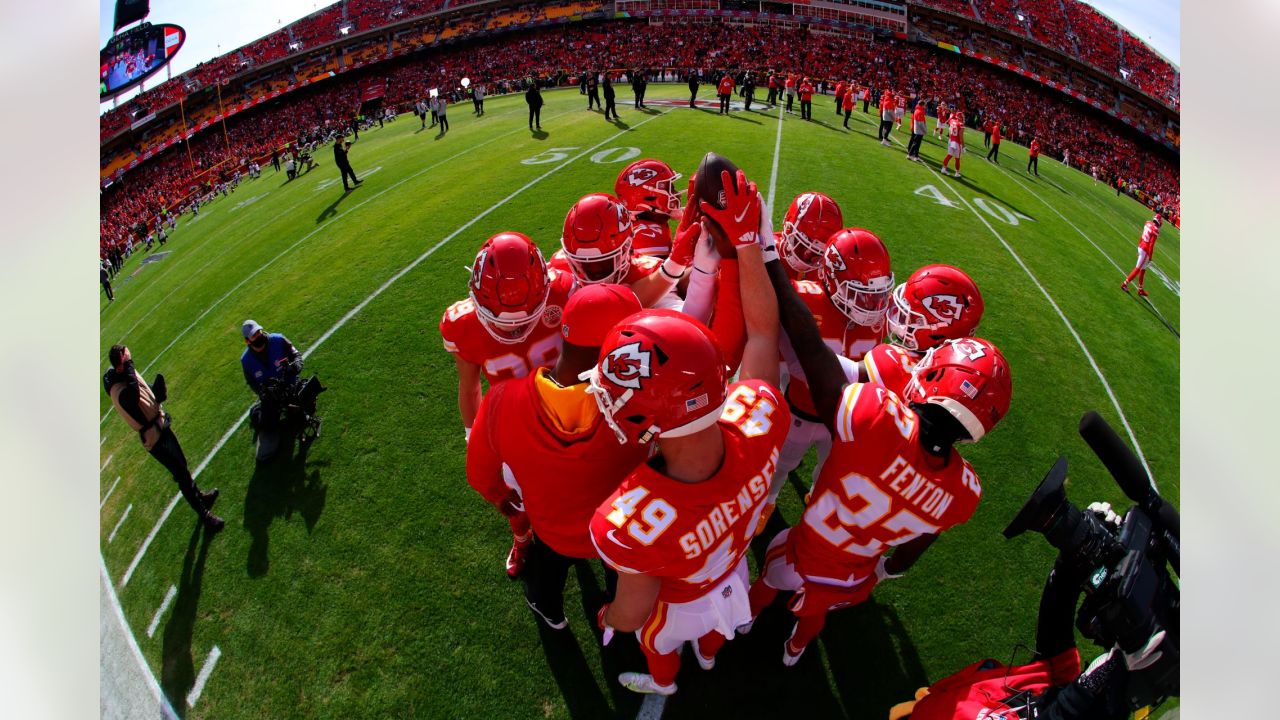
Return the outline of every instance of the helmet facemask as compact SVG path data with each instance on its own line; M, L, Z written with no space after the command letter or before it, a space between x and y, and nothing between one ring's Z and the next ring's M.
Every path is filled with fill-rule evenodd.
M905 296L905 283L895 288L891 296L891 301L887 309L886 318L890 342L913 352L919 352L920 348L915 334L918 330L925 329L928 325L922 313L912 310Z
M475 306L478 319L487 332L497 341L504 344L519 344L530 336L541 317L549 296L549 287L548 292L535 309L529 312L504 312L496 314L492 312L478 301L474 292L469 293Z
M838 281L836 292L829 296L832 302L849 320L858 325L871 328L881 327L889 310L894 278L892 274L872 279L864 284L850 280Z
M816 242L799 229L798 224L790 221L784 221L781 246L783 257L791 268L797 272L810 272L818 268L825 247L823 243Z
M600 253L593 248L586 249L581 253L571 253L566 246L564 252L578 281L583 284L613 283L621 284L629 272L631 264L631 241L628 237L620 247L610 252Z

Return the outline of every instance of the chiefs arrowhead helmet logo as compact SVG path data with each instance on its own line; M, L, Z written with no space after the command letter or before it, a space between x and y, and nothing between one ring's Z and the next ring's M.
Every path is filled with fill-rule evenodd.
M630 229L632 225L632 217L630 211L620 202L616 202L612 204L617 215L619 232L622 232Z
M642 167L634 170L627 176L627 180L628 184L634 187L641 187L658 175L657 171L651 168Z
M836 246L833 244L828 246L825 255L825 260L829 273L835 273L847 270L847 265L844 258Z
M956 295L933 295L924 298L921 304L938 320L952 322L959 319L963 310L963 304Z
M640 349L640 342L636 341L616 348L607 355L600 366L600 373L611 382L618 386L633 389L641 389L641 380L651 378L651 351Z

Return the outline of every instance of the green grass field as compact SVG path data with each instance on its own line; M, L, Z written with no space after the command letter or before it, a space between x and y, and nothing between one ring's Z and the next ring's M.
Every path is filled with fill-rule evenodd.
M136 253L115 283L117 302L101 306L101 351L124 339L147 378L167 376L174 427L202 487L219 486L226 531L207 542L184 502L157 526L177 488L114 413L102 423L101 554L140 648L174 707L191 718L586 718L635 716L642 700L616 684L617 672L644 668L634 638L620 638L602 652L593 629L604 577L597 562L569 576L569 630L553 634L536 622L502 568L511 537L506 523L467 486L453 366L436 329L443 309L465 295L466 268L483 239L501 230L519 230L554 251L566 211L584 193L611 190L616 173L633 157L660 157L687 176L708 149L730 157L771 194L776 225L794 195L816 188L838 199L848 224L872 229L886 241L899 279L928 261L958 264L976 278L988 305L980 334L1001 346L1014 371L1012 412L986 440L963 450L984 480L984 498L972 521L947 533L904 579L885 584L868 604L833 614L822 637L794 669L779 662L790 619L780 606L765 613L751 635L730 642L709 674L687 658L664 717L886 717L887 708L923 685L982 657L1028 659L1040 590L1054 551L1037 536L1006 541L998 534L1060 453L1072 462L1071 498L1123 503L1123 497L1074 431L1082 412L1096 408L1127 438L1118 404L1164 496L1179 500L1179 232L1166 224L1154 262L1170 283L1149 274L1150 304L1117 289L1132 263L1146 208L1045 157L1039 179L1025 175L1026 150L1005 142L999 167L982 160L981 136L970 130L962 180L936 174L945 150L930 135L923 146L928 167L905 161L901 131L892 150L878 145L871 116L855 113L851 133L839 127L830 98L816 99L813 123L773 111L731 114L664 107L632 111L629 95L618 98L623 122L607 123L574 91L548 92L541 135L530 134L521 96L489 99L483 119L458 104L443 138L411 116L361 135L350 156L364 186L344 196L327 147L317 154L322 166L291 183L271 170L178 224L160 262ZM252 399L240 372L240 323L249 316L290 337L331 390L320 399L325 432L305 460L255 469L250 431L241 421ZM764 540L801 513L803 489L794 479ZM187 702L215 645L220 653L193 705ZM678 86L653 86L649 98L687 98ZM99 389L99 415L111 405Z

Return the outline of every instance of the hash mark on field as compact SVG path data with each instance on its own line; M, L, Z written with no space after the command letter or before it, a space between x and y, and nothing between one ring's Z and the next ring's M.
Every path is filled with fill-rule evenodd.
M176 585L171 585L166 594L161 604L155 613L146 633L148 638L152 638L157 629L163 615L170 605L176 596L177 590Z
M215 645L211 650L195 681L195 683L187 697L187 705L192 708L198 700L221 654L220 648Z
M264 194L257 195L246 199L231 208L229 212L235 212L235 211L248 206L267 196Z
M101 437L100 442L100 447L104 445L107 439L105 435Z
M109 455L102 465L100 469L100 473L105 470L105 468L109 465L113 458L113 454Z
M112 543L118 531L131 512L133 505L129 504L110 534L108 538L108 544Z
M354 308L343 316L305 351L302 356L305 360L333 334L369 303L407 273L455 237L532 186L600 147L666 114L664 111L609 137L534 179L467 222L421 255L386 281ZM126 585L153 540L181 498L181 493L176 493L135 555L120 582L121 589ZM193 478L197 478L213 458L248 417L250 412L247 408L237 421L229 428L201 462L193 473ZM391 186L365 201L362 205L389 191L411 178L407 178ZM466 149L453 157L470 151ZM348 213L361 206L357 204ZM418 172L426 172L430 167Z
M102 499L100 503L100 511L105 505L105 504L109 498L120 481L122 477L118 476L112 484Z
M1117 413L1138 457L1150 480L1154 489L1156 485L1153 474L1123 410L1108 381L1080 336L1047 290L1020 257L995 229L964 197L959 191L951 188L956 197L970 210L995 237L1032 281L1053 308L1079 346L1086 359L1097 376ZM926 169L938 178L941 185L947 187L940 174L929 165L925 164ZM896 137L892 140L900 145L902 144Z

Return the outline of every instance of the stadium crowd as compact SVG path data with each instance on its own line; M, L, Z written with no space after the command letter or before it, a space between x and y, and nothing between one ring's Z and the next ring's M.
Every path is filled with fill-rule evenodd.
M617 22L524 32L453 47L348 73L238 114L228 120L226 137L214 127L191 139L191 162L182 143L133 171L103 192L101 214L103 251L126 241L128 231L201 188L205 192L233 178L251 158L263 159L308 131L331 131L351 121L360 111L360 87L371 82L385 82L384 104L405 112L435 86L461 100L460 79L465 76L487 85L489 95L522 90L527 78L537 78L544 87L566 84L578 71L611 69L619 76L628 68L666 68L650 72L651 79L682 81L696 67L708 78L725 69L754 71L762 87L769 72L798 73L823 80L818 84L828 92L838 79L878 92L887 89L929 102L931 114L938 103L963 110L971 127L995 118L1006 126L1005 137L1024 144L1037 137L1044 153L1061 159L1068 150L1071 165L1089 172L1095 165L1103 179L1176 205L1178 182L1177 161L1139 144L1133 131L1118 132L1116 122L1037 83L980 63L917 45L893 41L872 42L790 27L668 23L661 25ZM217 167L216 176L199 177Z
M981 4L981 20L990 25L1034 40L1045 46L1084 61L1117 78L1125 80L1154 97L1173 103L1176 108L1178 101L1178 74L1172 65L1110 19L1083 2L1076 0L995 0ZM924 0L918 4L972 18L978 18L973 4L967 0Z

